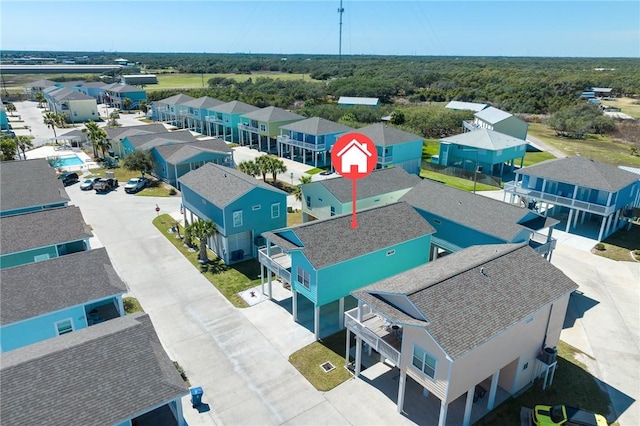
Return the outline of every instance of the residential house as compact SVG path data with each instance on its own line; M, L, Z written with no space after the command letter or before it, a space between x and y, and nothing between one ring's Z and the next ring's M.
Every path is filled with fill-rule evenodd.
M152 133L138 134L121 137L118 146L119 148L118 155L123 158L135 151L149 151L154 147L165 145L179 144L189 142L195 142L198 140L187 130L179 130L179 131Z
M380 102L379 98L367 97L355 97L341 96L338 101L338 106L348 106L346 107L355 106L362 106L377 107Z
M272 186L232 168L211 163L207 163L179 178L179 183L182 195L185 219L192 224L194 220L212 220L217 228L216 234L209 239L208 245L225 264L231 264L250 258L257 258L257 247L264 245L261 235L265 232L286 226L286 193Z
M184 127L202 134L206 133L207 121L207 117L214 114L210 109L216 106L224 104L225 102L206 96L188 101L181 104L182 110L181 109L182 116L185 120L185 125Z
M534 211L448 186L435 181L424 179L399 199L412 205L435 229L437 233L432 237L431 258L436 259L441 251L452 253L474 245L514 243L528 243L540 254L550 258L557 241L552 238L553 228L560 221L550 218L546 218Z
M91 120L96 121L99 117L97 106L96 99L73 89L67 88L58 88L53 86L42 91L48 103L48 108L53 112L64 114L68 122L73 124L85 122Z
M525 141L527 137L528 123L512 114L490 106L474 114L474 118L472 122L463 121L463 131L473 131L482 128L493 130Z
M89 142L88 138L86 133L79 129L74 129L59 135L54 139L57 141L63 141L65 145L79 148L83 146L84 144Z
M381 168L394 166L404 168L408 173L419 174L420 172L422 155L423 137L419 136L379 123L370 125L356 130L356 131L367 136L373 141L377 148L378 160L376 168Z
M156 146L151 149L155 167L154 174L157 177L173 186L178 187L178 178L189 172L198 168L207 163L212 163L234 168L233 151L223 140L214 138L176 144Z
M433 227L425 220L407 203L395 203L359 211L355 228L353 215L347 214L263 233L267 246L260 250L259 259L262 268L261 277L266 277L269 296L272 288L272 274L291 288L293 320L305 324L310 320L316 339L329 335L343 328L344 311L354 305L354 300L348 294L352 291L427 262L431 236L434 231Z
M4 424L19 425L50 424L75 424L87 426L115 425L120 426L145 425L167 425L186 426L182 410L181 398L190 393L173 364L164 351L148 315L137 313L108 321L45 341L3 353L0 371L0 415Z
M154 101L151 106L152 110L151 119L166 122L181 127L185 127L184 118L185 113L181 111L186 111L186 107L182 107L183 103L196 99L190 96L182 94L178 94L158 101Z
M280 132L280 127L291 123L305 119L305 117L274 106L270 106L252 112L246 113L240 116L240 121L238 128L240 135L240 145L257 146L258 150L263 151L270 152L277 149L276 139Z
M4 133L9 131L10 129L6 108L4 104L0 98L0 132Z
M27 84L25 90L29 96L30 100L35 100L36 93L43 93L44 89L54 86L56 86L56 82L51 80L44 79L38 80Z
M55 86L61 88L65 88L78 92L82 93L81 87L85 84L84 82L80 80L75 80L77 81L71 81L57 82L56 81Z
M125 84L117 84L115 85L110 85L110 87L104 90L105 94L105 102L116 108L125 110L138 109L142 103L147 101L147 95L145 90L137 87Z
M505 195L510 194L510 201L514 203L516 195L527 202L540 203L547 206L544 210L546 215L566 220L565 231L570 232L577 230L579 221L582 229L586 218L588 224L593 221L600 225L596 240L602 240L627 224L630 228L633 215L633 207L640 207L640 181L637 174L581 156L574 156L565 158L549 160L517 170L514 181L506 183L504 187Z
M301 185L302 197L302 218L303 222L327 218L352 212L353 184L352 180L340 177L312 182ZM387 168L374 170L366 177L358 180L356 195L356 211L368 208L397 202L400 198L421 181L419 177L398 167Z
M206 134L221 138L227 142L236 143L240 143L240 138L238 124L240 123L242 115L259 110L259 108L239 101L233 101L208 108L208 114L206 118L207 123L206 128Z
M83 219L79 208L75 206L67 206L1 217L0 222L0 269L27 264L74 253L89 250L89 239L92 235Z
M331 157L330 152L333 145L340 136L350 131L354 131L350 127L318 117L313 117L307 119L294 122L280 127L280 134L277 138L277 148L279 157L285 157L302 161L305 165L308 162L315 167L331 164Z
M488 104L480 103L467 102L457 101L451 101L444 107L446 108L456 110L470 110L475 112L479 112L488 107Z
M55 170L49 165L46 159L31 159L33 160L3 162L0 171L0 185L2 189L0 193L0 217L8 216L66 206L70 200L61 181L57 178Z
M82 93L89 96L94 97L99 105L105 102L104 96L105 92L104 92L103 88L106 84L103 82L83 82L79 88Z
M355 374L359 376L364 342L393 364L398 381L397 411L410 410L404 403L409 388L421 388L422 405L432 405L439 414L427 423L442 426L449 424L470 425L498 404L527 386L541 375L552 380L556 365L554 346L558 344L570 295L578 286L551 263L547 262L525 244L475 246L377 282L352 294L358 301L358 306L345 314L348 346L353 332L356 341ZM479 398L488 393L486 401ZM514 270L519 278L514 279Z
M516 158L520 160L520 167L523 167L528 142L487 128L482 128L477 130L447 137L440 140L439 155L431 157L431 162L445 166L451 166L492 175L503 175L505 163L511 173L513 171Z
M1 291L0 306L0 352L5 352L87 327L125 315L122 298L127 289L116 273L104 248L98 248L34 263L4 269L0 271L0 287Z

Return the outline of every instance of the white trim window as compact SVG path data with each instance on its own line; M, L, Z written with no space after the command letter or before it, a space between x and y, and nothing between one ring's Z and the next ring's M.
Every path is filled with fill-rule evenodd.
M69 333L73 331L74 331L73 324L73 322L71 318L55 322L55 327L57 335L61 335Z
M271 206L271 217L272 219L279 218L280 216L280 203L273 203Z
M412 362L413 366L417 368L430 378L434 379L437 366L437 359L435 358L420 347L414 344L413 349L413 357Z
M307 289L311 288L310 287L310 273L306 270L298 266L297 269L297 280L301 285Z
M232 218L233 220L233 227L241 227L243 224L243 215L242 210L238 210L240 211L234 211L233 214Z

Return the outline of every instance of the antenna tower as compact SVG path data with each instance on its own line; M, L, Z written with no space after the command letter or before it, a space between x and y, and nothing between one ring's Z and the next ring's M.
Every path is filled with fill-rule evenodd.
M341 63L342 43L342 29L343 23L342 16L344 12L343 4L343 0L340 0L340 7L338 8L338 12L340 16L339 19L339 67Z

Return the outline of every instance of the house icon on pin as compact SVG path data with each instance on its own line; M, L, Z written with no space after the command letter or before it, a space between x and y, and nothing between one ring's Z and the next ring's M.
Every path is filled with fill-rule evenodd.
M371 157L372 155L368 148L366 143L354 139L343 147L336 155L341 158L340 173L343 174L352 172L352 167L356 165L358 174L367 174L367 157Z

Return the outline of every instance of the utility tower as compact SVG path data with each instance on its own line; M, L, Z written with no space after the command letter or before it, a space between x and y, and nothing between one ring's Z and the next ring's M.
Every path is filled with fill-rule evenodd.
M340 7L338 8L339 18L339 68L341 64L342 41L342 27L343 25L342 16L344 12L343 4L343 0L340 0Z

